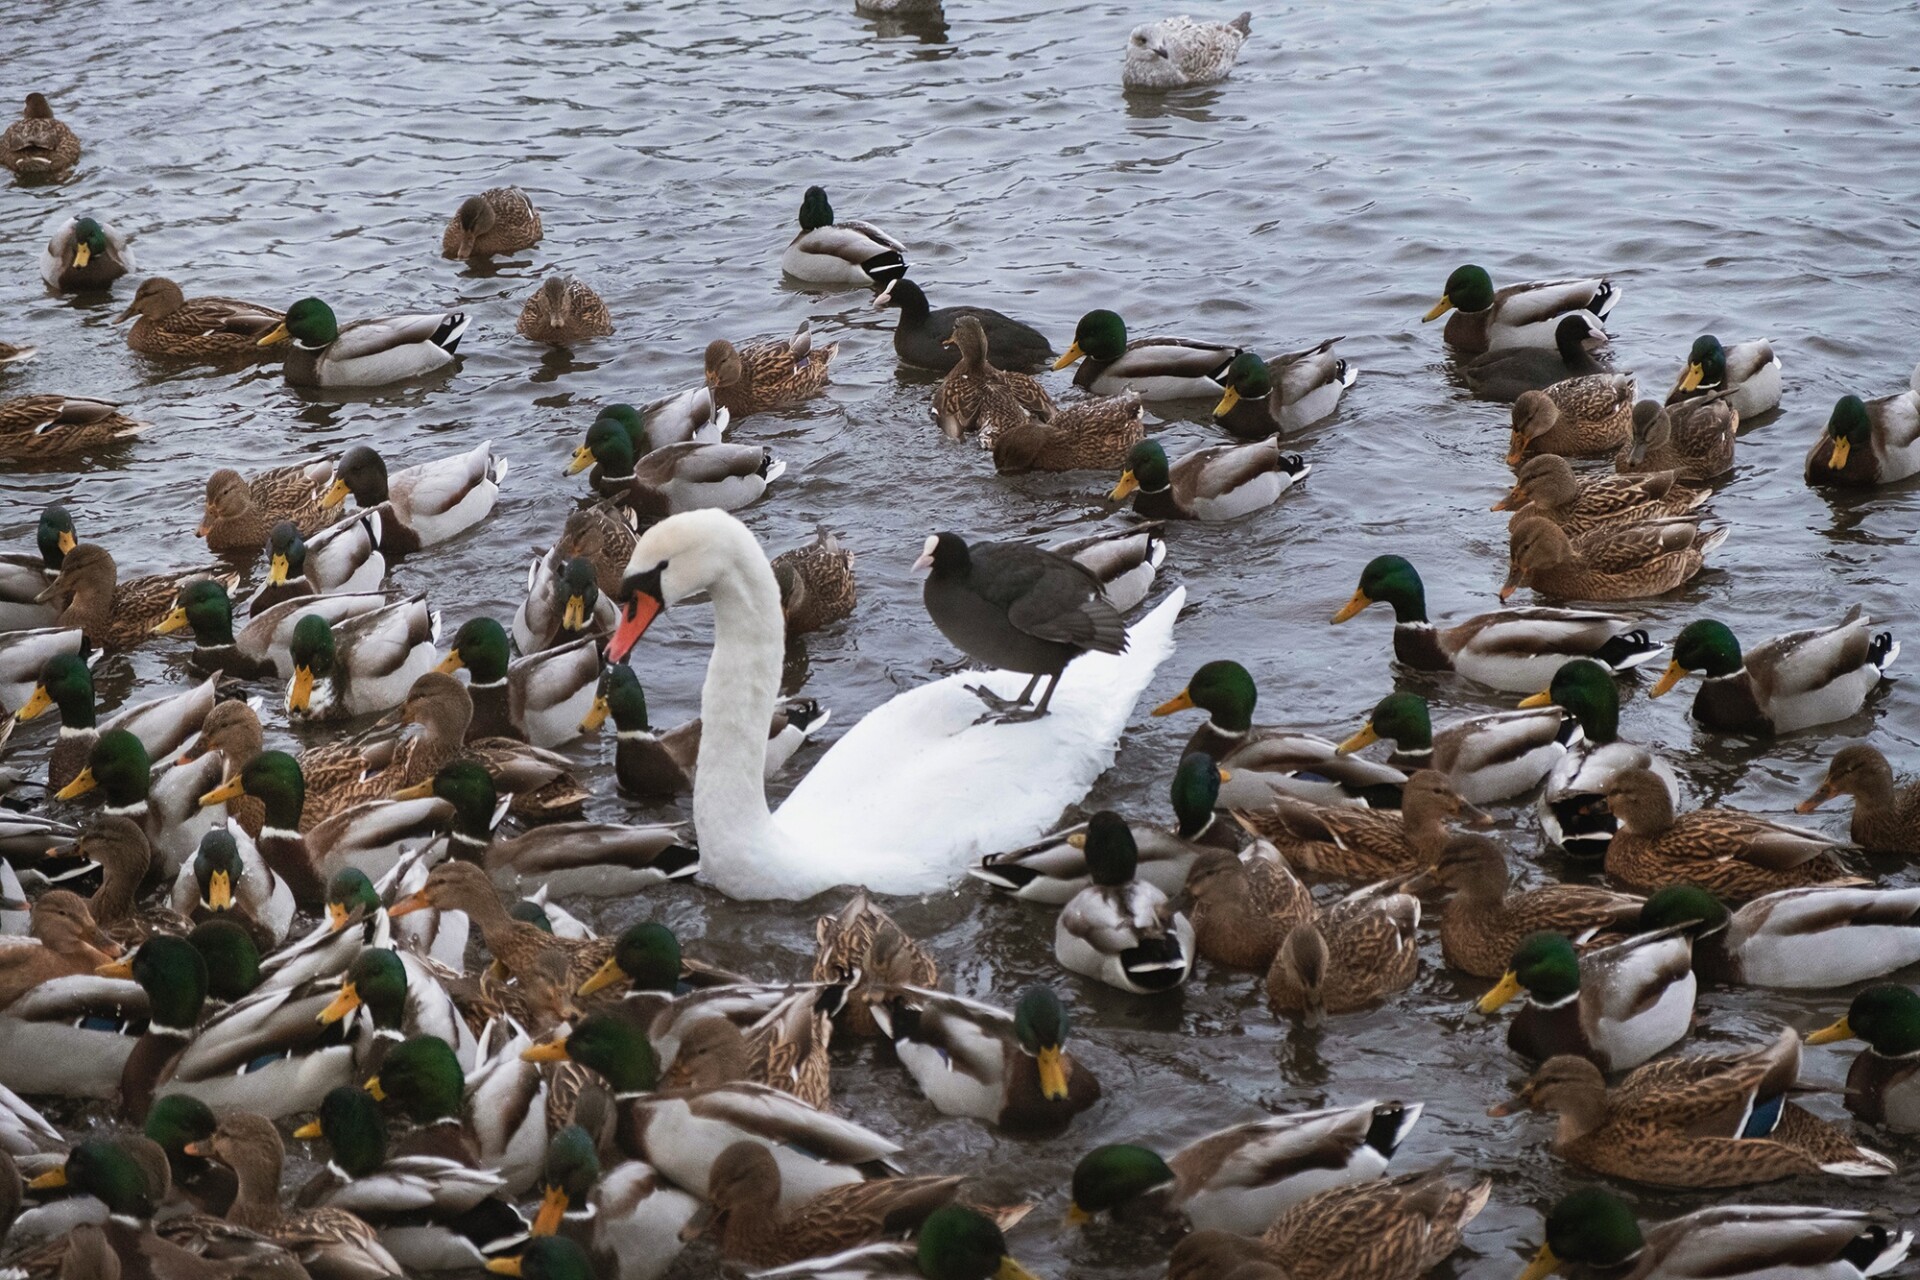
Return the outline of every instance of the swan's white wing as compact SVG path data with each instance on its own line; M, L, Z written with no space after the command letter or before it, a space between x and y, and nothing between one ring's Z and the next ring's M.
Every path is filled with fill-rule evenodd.
M1127 652L1118 656L1088 653L1070 663L1044 718L1030 723L974 725L985 706L965 686L980 683L1006 698L1017 696L1028 677L1012 672L964 673L904 692L867 715L829 750L776 813L775 825L805 849L833 850L833 856L778 870L793 882L774 889L778 896L803 897L848 882L887 894L923 893L945 888L987 853L1021 846L1057 827L1063 809L1079 801L1115 758L1119 739L1155 670L1174 651L1173 624L1186 595L1180 587L1130 630ZM752 896L766 896L767 885L756 885Z

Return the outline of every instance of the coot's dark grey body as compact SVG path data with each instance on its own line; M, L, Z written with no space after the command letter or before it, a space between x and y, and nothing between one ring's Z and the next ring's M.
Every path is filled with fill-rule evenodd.
M1028 673L1034 677L1020 697L1009 704L979 687L973 690L991 705L1007 711L1006 719L1032 719L1044 714L1060 675L1074 658L1085 652L1121 653L1126 647L1126 627L1119 613L1106 599L1098 578L1078 563L1054 552L1018 543L980 543L971 547L956 534L944 533L930 539L918 566L931 569L922 595L927 612L945 637L971 658L991 667ZM1022 711L1043 676L1051 678L1045 693L1032 711Z
M894 339L897 355L909 365L944 372L951 371L959 361L959 348L947 344L955 322L965 314L978 318L987 334L989 358L996 368L1018 372L1037 372L1048 367L1056 354L1045 336L1026 324L988 308L957 306L931 310L923 290L903 276L875 295L874 307L892 307L901 312Z

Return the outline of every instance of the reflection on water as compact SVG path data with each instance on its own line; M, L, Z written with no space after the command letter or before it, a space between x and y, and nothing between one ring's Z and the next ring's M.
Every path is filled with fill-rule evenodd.
M1735 529L1711 573L1667 599L1629 607L1658 635L1716 616L1746 641L1841 615L1853 602L1913 633L1908 543L1920 518L1914 485L1870 496L1813 494L1800 482L1801 460L1839 394L1884 395L1905 385L1920 344L1910 320L1920 158L1905 129L1920 112L1905 5L1846 13L1808 4L1684 10L1640 0L1609 8L1395 0L1262 13L1229 83L1163 99L1120 91L1121 48L1135 23L1184 8L957 0L943 17L865 19L843 2L318 6L234 43L228 11L205 0L127 0L113 8L115 38L78 60L51 41L12 50L9 83L44 88L88 148L69 183L0 189L0 339L41 345L37 362L0 369L0 395L63 391L121 400L156 429L77 473L11 463L0 479L0 539L23 547L40 506L56 498L132 572L204 560L193 537L205 475L375 444L399 466L490 437L514 462L498 511L482 530L400 566L395 587L427 591L449 625L518 604L529 547L550 545L583 487L559 472L598 404L648 399L697 382L707 341L789 333L803 317L842 347L829 393L789 415L740 423L733 438L772 444L790 471L745 518L774 551L832 528L859 556L861 603L849 626L811 638L786 673L836 713L830 736L950 654L923 614L910 564L934 527L985 537L1049 535L1106 518L1112 475L995 477L978 451L944 441L926 414L932 378L896 367L890 313L782 281L776 268L807 184L903 239L934 305L989 304L1039 325L1062 349L1082 311L1111 306L1134 327L1289 351L1336 334L1362 376L1338 416L1298 441L1315 471L1276 508L1238 525L1175 529L1167 571L1193 601L1149 704L1210 657L1237 657L1259 680L1261 719L1344 736L1392 682L1384 618L1327 626L1368 557L1396 551L1418 564L1437 620L1490 608L1503 574L1506 413L1451 386L1437 329L1417 321L1453 267L1479 261L1500 283L1605 271L1625 289L1611 322L1617 365L1664 391L1697 333L1770 338L1786 367L1784 410L1742 432L1739 473L1711 508ZM1083 1149L1142 1138L1163 1151L1261 1111L1405 1095L1431 1104L1409 1145L1409 1168L1450 1154L1499 1178L1452 1274L1505 1278L1538 1235L1538 1210L1572 1182L1537 1118L1486 1119L1522 1073L1504 1047L1505 1021L1470 1011L1480 988L1433 967L1393 1005L1305 1034L1275 1024L1251 979L1203 973L1181 996L1143 1004L1058 974L1048 914L967 886L898 908L963 990L1004 1000L1034 979L1059 983L1107 1099L1060 1138L1020 1141L933 1115L881 1051L843 1049L835 1091L844 1110L903 1140L914 1169L990 1170L1018 1191L1058 1190ZM132 358L110 321L130 297L47 298L35 266L46 222L87 208L129 232L142 265L187 289L281 305L317 293L346 318L448 306L474 316L456 368L382 392L296 392L274 370L171 369ZM1690 799L1787 815L1840 742L1869 738L1919 768L1920 711L1901 680L1852 721L1755 748L1695 732L1686 690L1653 702L1627 687L1621 731L1679 759ZM703 955L760 974L801 972L815 908L730 903L679 887L588 911L606 929L647 914L704 941ZM516 258L464 264L438 257L440 229L465 194L511 181L541 207L547 238ZM1016 1233L1020 1256L1042 1275L1142 1277L1158 1253L1123 1234L1061 1232L1056 1198ZM634 656L659 724L696 714L710 625L697 606L664 616ZM513 333L521 302L555 270L576 272L608 300L618 334L568 354L542 350ZM1089 802L1164 818L1166 782L1190 724L1141 716ZM1844 996L1710 992L1696 1038L1718 1044L1829 1021ZM108 703L184 680L183 647L156 642L100 673ZM1920 1180L1907 1173L1880 1187L1786 1183L1761 1198L1912 1206ZM1512 703L1444 679L1418 677L1439 722ZM595 815L667 818L612 797L607 742L568 747L602 793ZM1216 440L1198 404L1151 415L1173 453ZM1503 832L1528 856L1539 846L1531 808L1502 808ZM1634 1198L1661 1215L1715 1200L1702 1194ZM1814 1049L1807 1074L1838 1082L1843 1052ZM1521 859L1526 874L1592 875L1557 858ZM43 722L15 735L36 762L52 740ZM27 27L54 20L23 1Z

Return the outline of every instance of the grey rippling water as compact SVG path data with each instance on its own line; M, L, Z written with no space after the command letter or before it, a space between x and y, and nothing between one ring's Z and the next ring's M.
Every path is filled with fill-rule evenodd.
M831 526L860 554L861 606L850 624L809 642L810 690L849 722L946 656L907 568L931 525L992 537L1045 533L1101 517L1109 476L996 479L979 453L943 442L926 418L929 378L896 368L888 329L861 297L783 286L776 264L806 184L903 237L933 301L998 305L1066 339L1083 309L1111 305L1142 327L1288 350L1338 333L1363 376L1339 414L1301 441L1316 471L1276 509L1228 527L1178 529L1168 575L1192 593L1178 652L1148 696L1170 695L1200 660L1238 657L1261 681L1263 718L1344 736L1390 684L1385 619L1326 626L1369 556L1395 550L1418 562L1441 617L1490 606L1503 571L1504 410L1467 401L1448 379L1436 329L1416 322L1453 265L1478 260L1505 281L1605 270L1626 289L1613 320L1620 363L1664 391L1694 334L1771 338L1786 365L1786 407L1742 438L1740 467L1713 507L1735 530L1712 570L1674 596L1632 607L1661 636L1706 613L1752 638L1839 614L1855 601L1904 628L1916 492L1830 500L1802 487L1800 459L1838 394L1902 388L1920 347L1911 319L1920 163L1914 5L1570 6L1400 0L1263 10L1231 83L1158 102L1118 90L1119 48L1150 9L954 0L944 22L889 26L828 2L311 5L254 16L203 0L119 0L86 8L7 0L8 84L47 91L89 148L72 181L0 193L2 336L45 352L4 388L122 398L159 426L112 467L0 476L0 539L20 545L40 504L57 498L132 571L188 562L206 471L321 454L364 439L403 462L491 436L517 465L491 523L395 574L457 620L517 601L530 548L550 541L578 493L558 470L596 407L689 384L708 339L788 332L802 316L843 347L826 397L741 429L790 461L788 477L744 517L771 549ZM1546 1123L1484 1118L1522 1072L1465 984L1433 965L1405 997L1311 1037L1275 1024L1244 979L1203 973L1180 996L1138 1002L1057 973L1048 914L967 887L895 906L961 990L1001 998L1039 978L1068 991L1080 1053L1107 1084L1107 1100L1062 1138L1027 1142L933 1115L882 1052L854 1045L836 1053L843 1110L903 1139L913 1167L976 1171L1050 1198L1015 1242L1042 1275L1152 1275L1158 1258L1122 1230L1075 1237L1056 1225L1073 1159L1097 1142L1147 1137L1163 1149L1265 1110L1401 1095L1430 1103L1404 1165L1450 1156L1496 1173L1495 1197L1450 1268L1457 1276L1507 1276L1571 1173L1545 1151ZM105 217L133 236L142 266L188 288L274 302L325 294L343 316L459 305L475 316L456 375L384 394L309 397L273 374L159 369L130 356L108 320L126 302L45 297L34 266L48 220L77 211ZM1627 705L1623 731L1683 755L1690 798L1784 813L1838 743L1868 737L1911 763L1920 719L1898 683L1857 720L1752 749L1695 733L1683 697ZM740 905L685 887L597 910L604 928L655 915L753 972L801 970L813 909ZM526 187L544 212L547 238L534 251L481 268L438 258L439 227L464 194L506 180ZM555 266L590 278L615 311L619 336L558 356L512 334L520 299ZM1156 815L1186 722L1147 720L1144 709L1089 803ZM709 636L698 609L666 619L635 658L661 720L694 714ZM1701 1001L1701 1042L1827 1018L1844 998L1715 991ZM1781 1184L1756 1197L1912 1208L1920 1180L1875 1185ZM111 699L181 678L180 651L156 643L105 674ZM1419 681L1446 718L1503 704L1455 683ZM571 748L620 816L600 743ZM1161 430L1178 447L1211 440L1203 418L1174 417ZM1532 814L1513 807L1501 822L1519 850L1539 848ZM1809 1074L1837 1081L1845 1059L1815 1049ZM1647 1197L1674 1211L1706 1197Z

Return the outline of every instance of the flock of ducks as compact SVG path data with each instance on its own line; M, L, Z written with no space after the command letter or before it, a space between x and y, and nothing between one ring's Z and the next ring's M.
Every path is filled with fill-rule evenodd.
M57 717L42 776L6 775L21 808L1 821L0 1058L0 1268L59 1277L376 1276L473 1267L534 1280L652 1280L703 1234L727 1262L772 1276L1014 1280L1005 1233L1033 1206L991 1201L954 1176L900 1174L895 1142L833 1111L830 1040L882 1037L935 1111L1016 1132L1059 1132L1102 1097L1057 989L1036 984L1007 1008L941 990L937 961L863 891L819 921L810 966L770 983L715 969L657 922L596 938L562 907L569 895L623 896L698 873L738 896L805 896L768 870L806 843L758 791L829 718L811 699L779 697L759 658L854 611L853 558L830 534L769 561L730 512L758 501L784 464L727 432L818 393L837 353L804 326L789 339L707 347L703 382L643 406L610 405L551 474L584 475L592 500L569 517L512 619L470 617L449 634L425 598L384 592L388 566L462 536L490 515L510 469L489 443L399 466L368 446L255 474L212 473L197 534L220 563L134 579L57 504L40 513L35 546L0 561L0 743ZM1414 564L1379 556L1332 622L1390 608L1396 662L1526 698L1513 710L1437 725L1421 695L1390 693L1342 743L1258 721L1255 681L1237 661L1207 661L1153 715L1204 712L1171 774L1172 828L1109 811L966 868L1001 893L1057 910L1054 951L1064 970L1146 998L1184 983L1198 962L1255 975L1274 1014L1312 1028L1392 999L1417 976L1424 900L1437 901L1445 965L1489 982L1482 1015L1516 1004L1508 1044L1537 1069L1500 1114L1553 1116L1552 1151L1595 1177L1662 1187L1740 1187L1787 1177L1884 1178L1895 1162L1798 1105L1801 1036L1721 1052L1682 1052L1701 996L1725 984L1822 990L1873 982L1920 960L1920 890L1877 887L1868 860L1920 846L1920 791L1867 744L1840 750L1801 808L1850 797L1852 843L1729 808L1683 811L1679 773L1659 751L1618 736L1620 682L1670 650L1652 697L1696 677L1692 715L1707 730L1763 739L1859 714L1900 649L1856 608L1835 624L1747 643L1705 618L1662 645L1626 616L1554 603L1434 624ZM1066 344L989 308L930 305L901 242L808 190L780 267L801 282L874 291L902 362L943 372L930 414L946 436L977 441L999 472L1107 470L1140 523L1051 548L928 537L926 611L963 656L1016 678L962 685L953 737L1009 754L1078 730L1075 676L1100 660L1157 665L1136 622L1180 521L1240 520L1274 504L1312 469L1282 443L1333 413L1358 374L1327 342L1269 359L1229 343L1133 335L1114 311L1089 311ZM1699 514L1731 467L1739 425L1779 405L1780 363L1767 343L1698 339L1664 402L1608 368L1604 325L1620 291L1604 278L1506 286L1462 266L1432 311L1476 396L1511 405L1511 549L1505 587L1559 603L1643 600L1687 583L1726 534ZM1175 1152L1112 1144L1086 1153L1066 1189L1069 1218L1166 1226L1174 1278L1392 1280L1422 1275L1454 1251L1494 1183L1464 1168L1395 1169L1422 1105L1377 1098L1225 1128ZM1728 1204L1653 1224L1601 1185L1562 1197L1525 1276L1877 1276L1905 1258L1912 1233L1878 1213ZM277 310L146 278L122 316L137 353L228 366L278 354L296 386L383 386L451 365L469 320L459 312L340 320L318 297ZM1807 1043L1861 1038L1844 1105L1867 1124L1920 1132L1920 994L1878 982ZM1920 470L1920 369L1908 392L1839 402L1805 460L1809 484L1886 485ZM718 619L703 721L658 731L628 655L666 605L704 594ZM0 402L0 457L49 461L124 451L145 425L103 400L40 394ZM695 795L695 827L590 823L564 745L613 721L618 787L645 802ZM1611 884L1518 885L1482 809L1532 798L1551 843L1602 868ZM125 237L85 215L59 225L42 263L53 290L108 291L135 268ZM94 705L97 661L184 632L195 683L103 714ZM501 187L464 200L444 230L446 258L515 253L543 235L527 195ZM611 334L614 320L586 283L556 275L525 301L520 333L564 345ZM79 141L37 93L0 140L0 161L22 178L59 179L79 159ZM1145 433L1144 403L1203 399L1229 441L1172 458ZM27 1099L108 1102L116 1119L70 1142ZM355 724L296 753L265 749L263 718ZM303 1187L281 1185L290 1139L324 1160ZM1127 59L1168 63L1170 31L1139 30ZM1061 401L1031 374L1078 366Z

